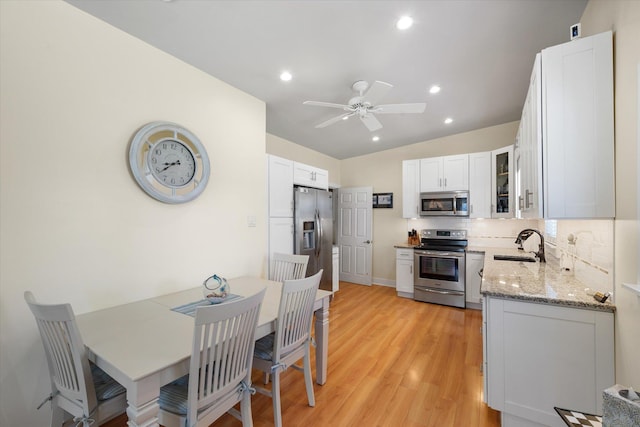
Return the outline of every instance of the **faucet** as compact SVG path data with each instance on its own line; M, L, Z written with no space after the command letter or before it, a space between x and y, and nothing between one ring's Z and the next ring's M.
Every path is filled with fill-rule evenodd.
M544 248L544 238L542 234L538 230L532 229L525 229L520 231L515 241L516 244L520 244L518 249L523 250L522 242L526 240L534 233L538 234L540 238L540 243L538 252L531 252L538 258L540 262L546 262Z

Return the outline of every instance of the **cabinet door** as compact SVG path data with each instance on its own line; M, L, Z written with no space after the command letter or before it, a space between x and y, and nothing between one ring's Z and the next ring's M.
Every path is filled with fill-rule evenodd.
M443 157L443 189L447 191L469 190L469 157L468 153L463 155L447 156Z
M293 217L293 162L273 155L268 155L268 171L269 175L268 179L269 185L269 217Z
M328 171L323 169L318 168L314 168L314 177L313 175L314 182L314 186L315 188L319 188L324 190L328 190L328 184L329 180Z
M328 172L325 170L301 163L297 162L294 162L294 174L293 176L294 184L304 186L324 189L328 189Z
M275 252L287 254L293 254L294 250L293 236L294 234L294 225L293 218L274 218L269 219L269 260Z
M396 249L396 290L400 296L411 297L414 292L414 280L413 275L414 255L412 249Z
M511 218L515 217L514 199L513 190L513 145L492 151L491 164L491 206L493 218Z
M615 203L613 95L613 73L612 32L606 32L542 50L543 80L544 134L545 218L611 218L615 216Z
M484 254L472 253L468 253L466 256L466 301L469 303L480 304L482 300L481 297L480 290L482 279L480 275L484 265Z
M420 192L425 192L442 191L443 187L443 164L442 157L436 157L434 158L430 158L420 159Z
M519 186L518 197L518 204L522 218L543 218L542 169L542 99L540 78L541 78L541 57L539 53L535 59L521 120L518 161Z
M469 197L470 201L469 206L470 210L469 214L470 218L490 218L491 216L491 158L491 152L482 152L480 153L473 153L469 155Z
M416 159L417 160L407 160L403 161L402 166L403 189L402 196L403 218L419 218L419 204L420 182L420 160Z

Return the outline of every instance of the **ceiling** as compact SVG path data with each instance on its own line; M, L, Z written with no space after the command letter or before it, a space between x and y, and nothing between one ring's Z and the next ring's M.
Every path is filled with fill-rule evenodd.
M292 0L286 1L122 0L118 1L66 0L71 4L265 102L267 132L338 159L348 158L520 119L535 54L546 47L569 41L569 27L579 21L588 0L484 0L364 1ZM426 111L420 114L386 114L377 116L384 128L371 133L356 117L319 129L316 125L345 112L339 109L302 105L307 100L344 104L355 94L350 87L357 80L388 82L394 86L381 100L382 104L426 102ZM395 21L404 14L414 18L413 27L403 31L396 29ZM285 70L292 72L293 79L284 83L278 76ZM428 90L435 83L442 88L439 94L430 94ZM446 117L454 118L451 124L443 124ZM379 136L380 140L373 143L372 136Z

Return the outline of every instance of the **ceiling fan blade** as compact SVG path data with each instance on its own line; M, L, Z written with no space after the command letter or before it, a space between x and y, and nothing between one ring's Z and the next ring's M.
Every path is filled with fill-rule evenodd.
M378 114L406 113L423 113L426 107L426 103L407 103L403 104L390 104L378 105L369 111Z
M351 111L351 107L347 105L332 103L316 101L304 101L303 103L304 105L317 106L324 107L337 108L342 109L347 111Z
M393 86L388 83L380 81L375 81L367 90L363 95L364 100L372 105L376 105L380 99L382 99L389 91Z
M341 115L332 118L315 126L315 128L323 128L337 122L355 114L354 112L348 112Z
M360 117L361 120L369 130L370 131L372 132L382 128L382 125L376 117L372 114L367 114L365 115Z

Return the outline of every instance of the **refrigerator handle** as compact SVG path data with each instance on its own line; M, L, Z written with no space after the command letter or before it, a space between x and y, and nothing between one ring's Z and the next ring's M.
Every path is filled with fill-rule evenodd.
M319 212L320 211L316 209L316 228L317 232L316 249L316 257L320 257L322 242L323 233Z

